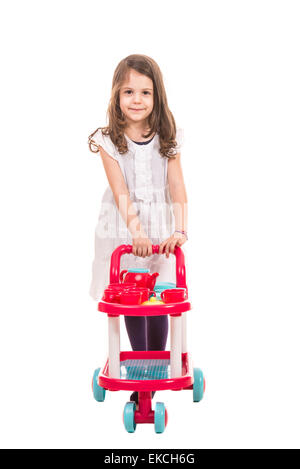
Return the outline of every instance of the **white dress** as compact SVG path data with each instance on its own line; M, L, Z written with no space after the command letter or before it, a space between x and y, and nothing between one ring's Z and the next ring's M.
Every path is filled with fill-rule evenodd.
M114 159L118 162L128 188L131 200L144 230L154 245L159 244L172 235L175 229L175 223L174 216L167 179L168 158L161 156L159 152L159 138L157 133L148 144L140 145L135 143L125 135L128 146L128 152L123 155L119 154L117 148L112 142L109 136L103 136L100 128L91 139L102 148ZM117 208L111 188L109 186L103 195L99 217L95 232L95 255L92 268L92 280L90 288L90 294L97 302L101 298L104 288L109 282L110 258L114 249L122 244L132 244L132 237L126 225ZM130 254L126 254L121 257L120 270L137 267L149 268L151 273L158 272L157 282L176 282L175 256L171 253L168 259L165 255L157 254L144 258ZM177 129L176 137L177 145L175 151L181 151L183 140L183 129Z

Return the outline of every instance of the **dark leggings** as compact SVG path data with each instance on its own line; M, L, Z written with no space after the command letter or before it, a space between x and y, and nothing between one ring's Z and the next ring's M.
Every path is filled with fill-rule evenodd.
M127 331L133 351L139 351L156 350L160 351L165 350L168 333L168 315L162 316L150 316L146 317L142 316L125 316L125 323ZM135 401L138 405L138 392L134 391L131 395L130 400ZM156 392L152 391L152 398Z
M131 346L134 351L139 351L156 350L160 351L165 350L168 333L168 315L162 316L125 316L125 323Z

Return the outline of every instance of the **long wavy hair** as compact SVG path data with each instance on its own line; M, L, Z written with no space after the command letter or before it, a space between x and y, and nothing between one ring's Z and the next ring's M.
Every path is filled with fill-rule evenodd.
M107 112L108 124L106 127L100 127L89 136L89 145L92 152L99 152L92 149L98 146L91 137L100 129L103 135L108 135L120 154L126 154L128 151L128 147L124 132L126 126L126 122L120 107L120 90L127 77L131 69L150 78L153 82L154 94L154 104L153 109L148 118L149 132L142 137L147 138L156 132L159 136L160 146L159 151L162 156L169 158L173 157L177 153L173 149L177 146L176 137L176 125L175 120L168 106L167 98L161 71L156 62L151 58L145 55L133 54L123 59L118 65L113 76L111 96Z

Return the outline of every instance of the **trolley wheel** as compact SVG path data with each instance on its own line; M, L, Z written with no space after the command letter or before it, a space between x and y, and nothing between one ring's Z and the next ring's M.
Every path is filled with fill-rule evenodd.
M103 402L105 399L106 390L100 386L98 384L98 377L100 370L100 368L99 368L95 370L93 377L92 385L93 395L96 401L99 402Z
M155 407L154 418L154 422L155 432L158 433L163 433L165 429L167 421L167 411L166 411L164 403L160 402L157 402Z
M193 400L194 402L198 402L202 400L204 394L205 388L205 382L202 370L199 368L194 368L193 373L194 377L193 392Z
M123 418L125 429L130 433L134 433L136 429L136 424L134 416L135 415L136 407L136 403L134 402L127 402L124 409Z

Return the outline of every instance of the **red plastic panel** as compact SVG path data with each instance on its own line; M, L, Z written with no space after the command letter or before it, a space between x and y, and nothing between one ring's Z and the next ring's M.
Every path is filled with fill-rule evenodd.
M189 301L187 301L176 303L162 304L144 305L126 305L115 303L111 303L103 301L98 302L98 310L112 316L126 315L127 316L145 316L172 315L178 315L191 309L191 305Z

